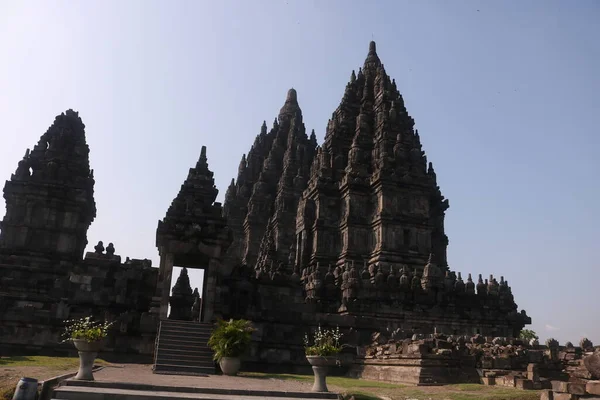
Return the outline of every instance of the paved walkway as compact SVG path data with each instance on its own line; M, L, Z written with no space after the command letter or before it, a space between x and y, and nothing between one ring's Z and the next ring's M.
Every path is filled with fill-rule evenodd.
M95 380L102 382L123 382L163 386L228 389L260 390L269 391L296 392L310 392L313 384L294 380L267 379L233 376L212 375L206 376L165 375L152 373L152 365L126 364L125 365L116 367L106 367L101 370L94 373Z

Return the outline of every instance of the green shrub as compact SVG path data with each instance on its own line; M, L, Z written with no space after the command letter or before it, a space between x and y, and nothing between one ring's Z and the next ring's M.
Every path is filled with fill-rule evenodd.
M85 317L75 320L65 320L65 331L63 334L63 342L70 341L77 339L84 339L89 343L98 341L105 338L108 334L108 329L114 324L106 322L102 323L96 322L91 320L91 317Z
M230 319L229 321L220 320L216 323L216 327L209 338L208 345L214 352L214 359L217 361L224 357L240 357L248 348L251 342L251 336L254 329L250 321L241 319L237 320Z

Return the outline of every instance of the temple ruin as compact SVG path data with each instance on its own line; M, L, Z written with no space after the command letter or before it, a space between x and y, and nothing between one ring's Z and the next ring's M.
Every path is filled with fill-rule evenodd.
M517 307L507 280L455 271L448 263L444 218L450 202L441 194L433 164L426 159L414 121L409 115L395 81L388 76L372 42L362 69L352 72L341 101L328 122L323 143L319 145L314 131L307 135L296 90L291 89L270 130L264 122L249 152L241 157L237 176L228 186L223 205L215 201L218 193L205 146L157 228L156 243L160 257L160 268L153 268L148 260L121 260L112 244L99 243L94 252L83 254L87 244L87 230L96 215L93 172L90 168L84 123L72 109L59 116L32 151L28 150L4 188L7 211L0 229L0 350L14 352L14 343L31 352L70 351L57 343L62 320L87 315L119 321L107 347L108 352L133 354L157 360L155 341L163 320L210 324L218 318L247 318L258 327L247 368L293 368L304 365L303 334L318 325L339 326L351 346L369 345L373 332L396 332L396 337L431 334L515 337L531 319ZM186 274L189 268L205 269L204 286L193 292ZM174 267L185 268L171 293ZM188 325L164 324L171 336Z

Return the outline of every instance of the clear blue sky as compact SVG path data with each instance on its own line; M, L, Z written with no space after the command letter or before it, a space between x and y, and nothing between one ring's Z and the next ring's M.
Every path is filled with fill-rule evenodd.
M205 144L222 201L228 181L235 176L241 155L247 152L264 119L271 123L291 86L297 89L307 128L314 128L321 142L327 120L339 102L352 70L362 65L372 38L388 73L395 78L419 130L428 159L434 163L440 185L451 206L446 215L450 266L457 271L501 275L508 279L520 307L527 309L540 336L577 342L584 334L600 344L600 321L597 310L600 264L598 260L600 225L598 210L600 161L598 157L600 114L600 3L594 0L562 1L353 1L349 0L229 1L0 1L0 118L1 122L0 177L8 180L27 147L32 147L58 114L69 108L77 109L84 121L95 175L98 215L89 232L90 248L99 240L114 242L119 255L158 261L154 230Z

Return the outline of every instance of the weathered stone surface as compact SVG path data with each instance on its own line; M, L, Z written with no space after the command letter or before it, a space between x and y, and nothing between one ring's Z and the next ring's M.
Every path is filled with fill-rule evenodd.
M600 381L588 381L586 384L586 392L590 394L596 395L600 395Z
M521 379L516 379L515 384L515 388L522 390L533 390L534 388L533 381L532 381L528 379L519 378Z
M586 392L586 384L584 383L570 382L552 381L552 388L554 392L563 393L569 393L579 395L584 395Z
M553 391L548 389L545 389L541 391L540 400L554 400L554 395Z
M553 397L554 400L579 400L579 396L574 394L568 393L564 393L554 392Z
M56 117L53 124L42 136L31 152L28 148L24 157L19 163L17 170L5 184L6 213L0 227L0 254L34 257L51 257L57 260L72 261L80 261L87 243L87 231L96 214L96 207L93 195L94 187L93 171L89 164L89 148L86 142L85 127L77 112L70 110Z
M584 358L584 364L586 368L590 372L592 379L600 379L600 351L596 351L595 353Z
M139 361L147 361L152 353L157 321L148 317L147 313L157 280L157 270L152 268L149 260L127 260L123 264L112 243L105 248L101 241L95 247L95 252L83 254L87 242L87 230L97 214L93 196L94 180L89 161L89 149L86 143L84 125L77 112L69 110L56 117L53 124L34 147L32 151L28 151L4 189L7 211L0 227L0 321L0 353L5 354L20 354L24 351L64 354L74 351L70 344L59 344L64 320L91 315L98 320L116 321L104 350L119 353L129 353L129 360L135 360L135 354L147 354Z

